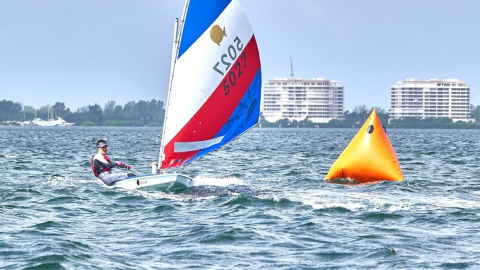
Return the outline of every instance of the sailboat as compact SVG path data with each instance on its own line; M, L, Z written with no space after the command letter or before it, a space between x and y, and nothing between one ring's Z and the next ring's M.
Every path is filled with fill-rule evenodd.
M176 20L175 26L169 87L163 131L158 162L151 174L132 177L116 183L115 186L130 189L171 189L175 187L185 188L193 185L193 181L190 177L169 171L180 168L220 148L255 126L259 119L261 92L261 64L256 39L245 13L237 0L187 0L184 9L181 21Z

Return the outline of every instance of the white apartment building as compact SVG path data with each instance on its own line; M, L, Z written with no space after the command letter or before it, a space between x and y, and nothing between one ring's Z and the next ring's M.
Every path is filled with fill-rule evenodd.
M270 122L275 122L278 120L286 118L291 121L295 120L299 121L304 120L308 117L308 119L315 123L326 123L333 119L344 120L344 87L338 85L338 82L334 80L331 81L326 78L313 78L309 80L305 80L302 78L277 78L269 81L264 86L264 103L263 114L266 120Z
M450 118L454 121L474 121L474 119L470 119L470 87L466 86L465 82L455 79L445 79L441 80L435 79L431 79L427 81L421 81L417 79L408 79L402 82L398 81L395 85L390 87L391 92L389 118L392 119L399 119L407 117L412 117L424 119L427 118L433 118L446 117Z

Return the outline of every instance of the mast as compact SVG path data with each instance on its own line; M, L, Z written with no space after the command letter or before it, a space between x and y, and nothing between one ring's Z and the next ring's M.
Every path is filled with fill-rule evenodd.
M164 122L162 130L162 135L161 144L158 163L157 164L157 169L159 172L164 158L165 136L165 129L168 118L168 112L171 90L172 92L172 86L173 82L175 65L178 57L178 53L180 45L181 36L183 32L183 28L185 23L186 14L188 9L189 4L189 0L185 1L185 5L182 16L182 20L180 24L178 18L175 19L174 34L173 41L172 54L170 75L169 84L169 88L167 96L167 101L165 105L165 113ZM179 25L181 29L179 30Z
M293 66L291 56L290 59L291 71L291 75L290 75L293 81L294 77Z
M295 80L294 76L292 60L290 56L290 58L291 74L290 74L292 82L293 93L294 95L294 112L293 119L295 120L297 116L297 93L295 87Z

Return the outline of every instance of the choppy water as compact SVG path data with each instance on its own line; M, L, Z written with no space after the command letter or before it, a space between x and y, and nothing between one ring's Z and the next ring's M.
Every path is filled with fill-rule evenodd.
M220 151L194 162L181 172L194 178L196 186L181 193L143 192L107 188L94 179L88 160L95 151L95 141L100 138L109 139L109 156L127 163L140 172L149 173L148 163L157 160L161 129L152 128L56 127L0 127L0 268L7 269L255 269L480 269L480 173L479 166L480 130L389 130L388 135L397 154L406 180L402 182L383 182L373 185L356 186L325 183L323 179L332 164L357 131L353 129L254 129Z

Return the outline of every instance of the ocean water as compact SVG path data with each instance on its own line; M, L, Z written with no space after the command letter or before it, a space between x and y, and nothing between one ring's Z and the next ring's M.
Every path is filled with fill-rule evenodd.
M382 182L372 185L350 185L326 183L323 179L333 163L356 133L357 129L278 129L256 128L222 149L187 166L181 173L194 177L195 187L176 193L132 191L106 187L94 178L89 165L89 157L95 153L95 142L101 138L109 140L109 157L129 163L138 173L150 173L148 164L158 158L161 130L157 128L79 127L0 127L0 269L323 269L480 269L480 172L479 168L480 130L387 130L389 138L400 162L405 182Z

